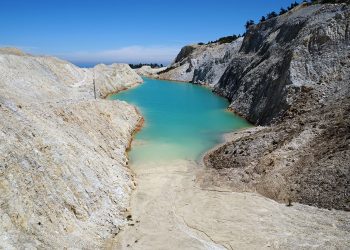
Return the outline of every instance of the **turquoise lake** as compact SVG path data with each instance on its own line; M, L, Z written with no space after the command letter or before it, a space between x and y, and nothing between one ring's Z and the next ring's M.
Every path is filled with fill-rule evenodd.
M196 160L205 152L221 141L224 133L250 126L245 120L226 110L229 104L227 100L214 94L208 89L204 87L187 83L182 83L144 78L144 83L135 88L121 92L110 97L112 99L116 99L125 101L138 107L145 120L145 124L141 131L137 134L129 155L131 163L154 161L167 161L179 159Z

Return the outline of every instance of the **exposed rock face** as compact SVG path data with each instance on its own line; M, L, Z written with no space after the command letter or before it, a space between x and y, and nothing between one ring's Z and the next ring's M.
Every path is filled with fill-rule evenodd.
M103 97L113 92L118 92L134 86L138 84L144 80L132 70L129 65L125 64L114 64L110 65L98 64L93 69L95 76L96 88L100 96Z
M275 118L282 115L294 102L303 87L309 88L319 93L319 99L323 95L327 98L334 99L344 95L344 90L348 88L348 84L345 80L339 78L348 76L347 62L349 61L349 8L345 5L312 5L307 7L303 5L283 15L252 27L247 33L241 47L240 52L235 55L225 73L215 88L216 92L232 100L230 107L236 112L241 114L254 123L261 124L268 124ZM336 92L334 88L344 89Z
M159 77L158 73L163 71L166 70L167 67L155 68L151 68L153 67L149 66L145 65L147 66L142 66L141 68L135 69L135 71L138 75L146 77L155 78L159 78Z
M0 239L0 246L6 249L12 248L101 248L107 239L118 233L119 228L124 222L123 212L128 208L129 194L134 185L129 171L126 167L127 161L125 151L129 144L132 133L140 119L134 107L118 101L94 100L92 79L94 73L89 69L81 69L67 62L52 57L34 57L15 50L1 49L0 54L0 113L2 118L0 122ZM98 92L103 96L110 91L127 88L141 79L127 66L123 65L97 66L94 70L97 77L96 83Z
M0 50L1 59L0 57L2 79L2 95L12 97L15 95L17 101L21 101L21 97L24 93L31 95L32 99L24 101L34 102L41 101L59 101L67 99L90 99L94 97L93 78L95 78L96 91L97 97L104 97L110 93L125 89L142 82L142 78L135 73L127 64L113 64L109 66L101 64L96 66L92 69L79 68L72 64L54 57L35 57L11 48L12 49L4 49Z
M350 125L350 35L349 31L350 19L350 7L345 5L314 5L308 7L302 6L284 15L260 24L250 30L245 38L240 51L233 59L228 68L216 87L215 91L231 99L231 108L257 124L267 124L277 118L273 124L258 131L245 132L237 134L233 141L223 146L206 156L206 164L214 169L207 177L207 181L213 181L220 185L226 184L236 190L255 190L269 197L280 201L289 200L322 207L350 210Z
M208 154L204 160L211 169L205 181L212 181L219 185L226 185L235 190L257 191L271 198L281 201L287 199L321 207L350 210L350 155L349 142L350 64L350 9L348 4L323 4L309 5L303 4L285 14L250 27L242 42L237 41L236 47L231 44L232 48L230 56L208 57L207 47L195 46L191 49L186 46L162 77L199 83L205 82L212 86L215 92L231 100L230 108L255 124L271 126L245 132L241 132L234 136L233 141ZM219 73L213 78L202 72L225 72ZM215 62L222 60L227 63L219 64L220 70L215 70L218 66ZM223 45L214 45L210 50L214 51ZM204 58L204 62L197 64L196 58Z
M240 38L233 42L221 44L218 43L205 45L195 45L185 46L180 52L173 63L164 71L160 73L160 78L180 81L191 82L201 84L207 84L213 86L218 82L226 69L233 55L237 53L241 45L243 38Z

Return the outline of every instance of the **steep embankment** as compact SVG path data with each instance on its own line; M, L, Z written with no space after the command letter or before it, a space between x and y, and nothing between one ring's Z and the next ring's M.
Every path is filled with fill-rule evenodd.
M304 4L285 14L250 27L246 34L238 52L231 55L229 63L217 84L213 81L214 91L228 98L231 102L230 108L257 125L270 125L264 128L235 134L233 140L207 155L204 160L210 168L204 183L213 182L217 185L228 185L234 190L257 191L269 197L280 201L289 200L327 208L350 210L350 146L349 112L350 102L350 7L346 4L325 4L308 6ZM177 74L167 76L176 79ZM186 58L191 58L192 52Z
M215 88L216 92L232 100L230 107L237 112L243 115L249 120L258 124L268 124L275 118L280 116L299 99L301 92L310 91L317 95L318 101L326 104L348 94L349 40L349 7L345 5L302 5L283 15L251 27L247 32L239 53L235 55L226 71ZM310 104L310 108L315 108L314 104ZM302 100L306 103L310 98Z
M135 71L138 75L146 77L154 78L158 78L159 77L158 73L165 70L166 68L167 67L155 68L150 67L152 66L145 65L147 66L143 66L140 68L135 69Z
M105 96L108 92L126 88L142 80L126 65L98 66L93 69L81 69L67 62L51 57L37 57L25 54L15 49L0 49L0 56L0 142L0 198L1 202L0 217L0 245L5 248L30 248L34 247L45 248L101 248L105 240L115 235L124 223L123 213L128 205L130 191L134 185L129 171L126 167L127 161L125 151L129 144L132 133L140 118L134 107L119 101L94 100L92 75L96 75L96 90L99 95Z
M189 45L182 48L180 52L172 64L164 71L159 73L159 78L179 81L190 82L201 84L207 84L213 86L217 83L229 64L233 55L239 51L243 38L238 38L237 40L231 43L224 43L222 44L218 43L203 45Z
M138 77L132 69L126 64L115 64L109 65L99 64L94 67L93 70L95 78L96 84L100 97L105 97L110 94L125 90L139 84L143 80L139 76Z

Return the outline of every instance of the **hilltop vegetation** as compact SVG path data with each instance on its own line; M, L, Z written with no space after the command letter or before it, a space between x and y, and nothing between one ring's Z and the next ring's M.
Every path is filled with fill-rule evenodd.
M246 22L244 26L246 30L247 30L254 25L261 23L284 14L298 6L303 3L311 5L314 4L333 4L346 3L350 3L350 0L315 0L307 1L305 0L301 2L294 1L296 2L290 4L287 8L281 7L279 12L273 11L272 11L261 17L258 23L255 23L255 21L251 19L247 21ZM199 42L198 45L212 44L217 43L221 44L226 43L230 43L245 35L245 33L241 34L235 34L219 38L219 39L212 41L206 42L208 43Z

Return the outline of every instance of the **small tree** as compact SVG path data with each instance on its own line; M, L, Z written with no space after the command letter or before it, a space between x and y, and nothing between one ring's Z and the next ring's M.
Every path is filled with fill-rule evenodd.
M286 9L282 8L281 7L279 14L280 15L282 15L286 13L288 11Z
M265 16L262 16L260 20L260 22L262 22L266 21L266 20Z
M290 5L287 9L290 10L299 5L296 1Z
M256 23L252 20L248 20L245 25L246 30L248 30L250 26L254 25Z
M271 12L267 14L267 19L270 19L278 16L276 12L274 11Z

